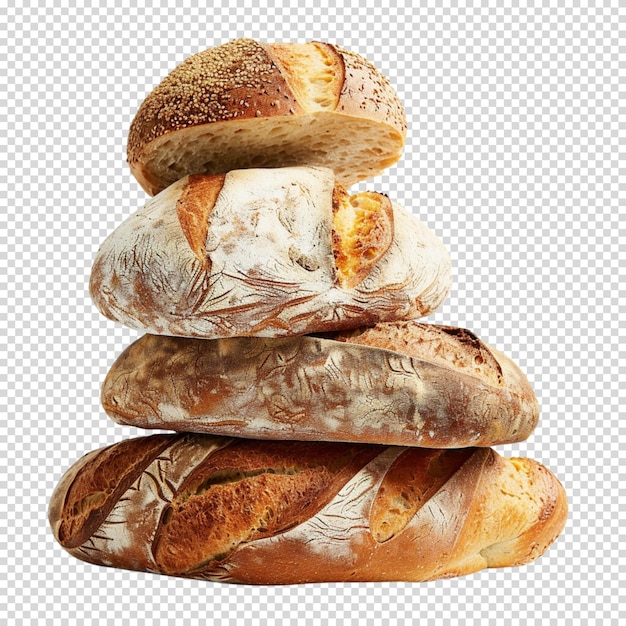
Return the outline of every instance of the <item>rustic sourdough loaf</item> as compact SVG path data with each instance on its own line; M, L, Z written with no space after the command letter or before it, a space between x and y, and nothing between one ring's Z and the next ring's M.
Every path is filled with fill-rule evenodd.
M238 39L191 56L163 80L140 106L129 131L127 157L133 174L148 193L154 195L185 175L199 173L222 174L235 169L300 165L316 165L333 169L342 185L347 186L380 173L400 158L405 139L406 121L404 109L389 80L361 56L334 45L317 42L303 44L285 43L266 44L249 39Z
M222 176L199 175L183 178L159 194L111 233L99 249L91 272L90 291L97 308L106 316L131 327L153 333L214 339L235 336L286 336L372 325L379 321L418 318L435 310L447 295L451 284L450 258L444 246L421 221L380 193L366 192L350 195L337 184L332 170L326 168L296 167L286 168L237 170Z
M488 447L448 451L355 444L291 442L264 442L186 434L133 439L87 454L64 475L50 501L49 520L57 540L75 557L96 564L187 577L252 584L281 584L332 581L421 581L467 574L486 568L525 564L540 556L562 531L567 513L566 495L560 483L545 467L529 459L504 459Z
M101 390L102 407L115 422L136 427L233 435L246 438L345 441L441 448L487 446L526 440L538 422L539 406L528 380L509 358L487 345L468 330L410 322L380 323L372 328L335 334L331 337L233 338L212 341L147 334L127 348L110 368Z

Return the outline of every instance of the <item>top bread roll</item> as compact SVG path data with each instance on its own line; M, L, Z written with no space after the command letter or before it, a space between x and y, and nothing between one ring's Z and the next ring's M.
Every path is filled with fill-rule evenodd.
M132 172L147 193L153 196L186 175L199 173L222 174L235 169L308 165L327 167L334 170L340 184L346 187L379 174L400 159L406 136L406 115L397 94L387 78L370 63L359 55L331 44L314 42L304 44L282 43L267 44L248 39L238 39L193 55L170 73L148 96L138 110L129 131L127 157Z

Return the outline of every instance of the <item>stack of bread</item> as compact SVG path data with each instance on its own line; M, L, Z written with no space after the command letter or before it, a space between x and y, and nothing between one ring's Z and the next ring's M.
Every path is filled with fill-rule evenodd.
M129 439L86 455L64 474L50 501L49 518L58 542L75 557L101 565L228 582L275 584L333 581L422 581L530 562L542 554L562 530L568 510L562 486L549 470L531 459L501 457L491 446L525 440L537 424L539 409L533 390L517 365L468 330L416 321L437 309L451 287L450 257L440 240L410 212L383 194L372 191L349 194L348 187L382 172L401 157L406 133L405 110L387 78L360 56L330 43L266 44L243 38L194 55L173 71L141 104L128 135L128 158L132 172L152 199L107 237L96 256L89 285L92 299L106 317L146 333L121 354L104 380L101 399L106 413L119 424L176 432Z

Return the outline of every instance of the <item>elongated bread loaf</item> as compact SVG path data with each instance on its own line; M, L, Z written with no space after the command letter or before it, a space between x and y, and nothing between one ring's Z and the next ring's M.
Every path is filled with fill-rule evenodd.
M101 390L102 406L115 422L138 427L209 433L254 438L361 442L441 448L494 445L525 440L537 424L540 409L528 380L509 358L487 345L468 330L410 322L380 323L372 328L334 334L332 339L310 336L287 338L239 338L204 340L145 335L120 354L108 373Z
M489 448L447 451L355 444L288 442L265 442L185 434L131 439L86 455L64 475L50 501L49 520L57 540L75 557L95 564L181 576L240 583L279 584L331 581L421 581L468 574L486 568L525 564L540 556L562 531L567 515L566 494L557 479L543 466L529 459L505 459Z
M127 157L133 174L148 193L154 195L185 175L201 173L222 174L235 169L305 165L329 167L335 171L341 184L347 186L380 173L399 159L405 142L406 120L404 109L388 79L370 63L359 55L331 44L314 42L304 44L282 43L262 43L249 39L238 39L193 55L168 75L142 103L129 130Z
M372 325L379 321L416 318L434 311L447 295L451 284L450 258L443 244L418 219L380 193L364 192L350 196L337 184L331 169L296 167L292 168L238 170L223 176L195 176L182 179L154 198L110 234L98 251L91 273L90 292L97 307L105 316L137 329L159 334L213 339L234 336L286 336Z

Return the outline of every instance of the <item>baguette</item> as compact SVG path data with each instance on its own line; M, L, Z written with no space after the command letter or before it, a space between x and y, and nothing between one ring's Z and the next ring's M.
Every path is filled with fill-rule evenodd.
M202 173L223 174L235 169L305 165L329 167L335 171L341 184L347 187L380 173L400 159L406 136L406 114L397 94L386 77L361 56L331 44L316 42L303 44L281 43L267 44L248 39L238 39L191 56L162 81L141 105L131 125L128 138L127 158L133 174L149 195L154 195L185 175Z
M380 323L372 328L335 333L328 337L260 338L232 338L213 341L145 335L120 354L106 376L101 391L102 406L115 422L142 428L200 432L251 438L344 441L441 448L494 445L525 440L536 426L539 415L538 401L526 377L509 358L487 345L468 330L410 322Z
M265 442L186 434L162 435L133 439L90 453L77 462L61 480L50 501L49 520L57 541L75 557L95 564L170 575L236 583L285 584L332 581L423 581L468 574L485 568L521 565L538 558L563 530L567 514L566 496L558 480L543 465L528 459L505 459L489 448L448 451L356 444L285 442Z
M435 310L447 295L451 284L450 258L443 244L415 217L380 193L364 192L351 196L337 185L332 171L325 168L294 167L263 170L253 169L230 172L224 176L193 176L180 180L158 195L111 233L97 252L90 277L90 292L97 307L108 318L150 333L211 339L234 336L288 336L373 325L379 321L421 317Z

